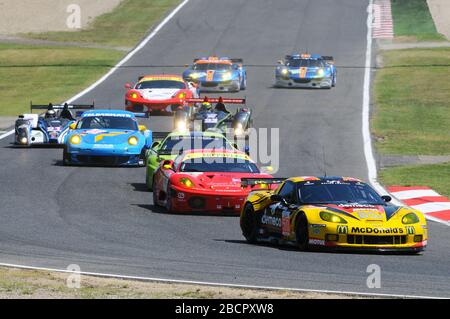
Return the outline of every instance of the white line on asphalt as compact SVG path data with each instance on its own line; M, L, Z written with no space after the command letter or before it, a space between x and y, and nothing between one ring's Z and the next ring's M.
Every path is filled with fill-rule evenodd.
M353 295L362 296L385 297L406 298L438 299L439 297L415 295L402 295L394 294L372 293L340 291L312 289L292 288L268 286L249 285L239 284L231 284L211 282L194 281L146 277L134 276L130 276L110 274L90 272L82 272L76 272L81 275L109 278L132 280L155 282L168 283L188 284L206 286L214 286L236 288L262 290L270 290L277 291L281 290L285 291L319 293L336 294ZM75 272L64 269L57 269L41 267L32 267L28 266L4 263L0 263L0 266L32 270L48 271L55 272L72 274Z
M372 33L373 11L373 0L370 0L369 5L367 10L368 14L367 19L367 40L366 55L364 79L363 94L362 130L365 156L368 170L368 175L369 183L381 194L386 194L389 192L377 181L377 169L372 147L372 142L370 128L370 95L371 73L372 42ZM392 203L399 206L403 205L399 200L393 197ZM439 222L445 225L449 225L449 223L429 218L426 216L428 219Z
M177 12L189 2L189 0L185 0L175 8L155 29L134 49L125 56L122 60L100 79L90 86L65 102L71 103L89 92L95 88L103 82L117 70L121 66L125 63L140 50L161 30L163 26L169 22L176 14ZM0 140L9 136L13 134L16 130L12 130L0 136Z
M185 0L180 4L160 23L141 43L134 49L129 53L115 66L107 73L101 78L93 84L84 90L73 97L66 101L67 103L71 103L89 92L95 88L102 83L110 76L121 66L125 63L146 45L171 19L175 16L177 12L189 2L189 0Z

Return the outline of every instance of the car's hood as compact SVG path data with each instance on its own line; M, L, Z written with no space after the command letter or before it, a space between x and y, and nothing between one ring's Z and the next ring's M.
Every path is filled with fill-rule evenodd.
M153 100L163 100L172 98L181 89L174 88L170 88L172 89L148 89L138 90L138 91L144 99Z
M340 213L344 215L350 216L355 218L359 220L370 221L387 221L400 207L395 206L379 205L372 205L353 203L348 204L337 204L315 205L324 207L323 206L327 208L327 210Z
M90 144L116 144L127 143L128 139L131 135L138 137L137 131L129 130L105 129L90 129L86 130L79 130L75 133L82 136L82 142Z

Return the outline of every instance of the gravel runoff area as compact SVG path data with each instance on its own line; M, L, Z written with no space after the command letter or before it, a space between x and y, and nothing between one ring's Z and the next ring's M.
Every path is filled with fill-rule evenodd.
M450 0L427 0L428 5L436 27L437 31L445 36L450 41Z
M78 29L68 28L67 21L73 12L70 5L74 4L79 6L80 12L80 16L81 28L85 27L97 16L111 11L124 0L0 0L0 34L10 34L34 32L63 31L75 31Z

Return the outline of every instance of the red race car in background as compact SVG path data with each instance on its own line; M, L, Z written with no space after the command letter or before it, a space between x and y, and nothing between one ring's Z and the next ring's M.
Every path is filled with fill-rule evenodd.
M135 85L128 83L124 87L129 90L126 92L125 99L126 110L133 112L150 112L155 111L172 113L181 107L185 106L185 100L191 98L197 98L199 95L197 85L193 83L184 81L182 77L177 75L148 75L139 77L138 81Z
M191 212L226 213L239 214L249 192L253 190L270 187L264 184L241 186L241 178L272 178L270 174L263 173L247 154L235 150L213 149L206 149L202 150L190 150L178 156L174 161L170 160L163 161L155 172L153 182L153 200L155 206L164 206L168 212L186 213Z

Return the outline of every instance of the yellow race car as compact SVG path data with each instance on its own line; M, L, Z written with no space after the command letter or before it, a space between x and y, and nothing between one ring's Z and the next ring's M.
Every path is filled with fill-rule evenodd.
M258 185L259 190L249 193L241 212L240 223L243 234L247 241L254 243L262 241L274 243L295 245L302 250L319 247L336 249L343 248L354 250L408 252L416 253L425 249L428 237L426 220L422 213L409 207L400 207L389 204L391 196L381 196L367 184L355 178L337 177L293 177L286 179L269 179L243 178L241 182L243 187ZM274 184L281 184L272 191ZM262 184L268 190L261 190Z

